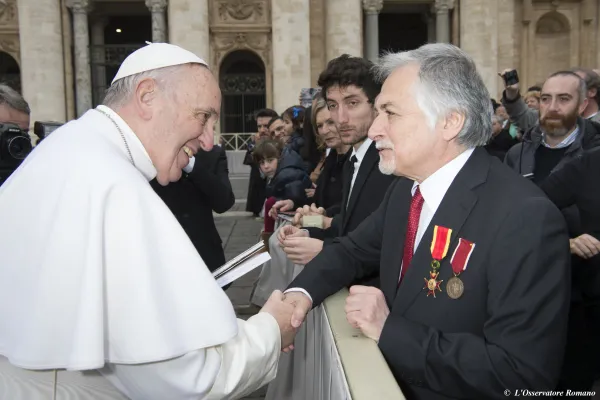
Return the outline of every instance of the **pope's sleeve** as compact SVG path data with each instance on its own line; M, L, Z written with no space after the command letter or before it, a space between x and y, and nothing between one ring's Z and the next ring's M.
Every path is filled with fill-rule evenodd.
M280 331L276 321L269 313L260 313L245 321L238 319L238 335L221 345L193 351L179 357L159 362L132 365L120 364L108 364L101 371L103 375L132 400L178 400L201 399L205 400L228 399L236 399L246 396L275 378L281 347Z

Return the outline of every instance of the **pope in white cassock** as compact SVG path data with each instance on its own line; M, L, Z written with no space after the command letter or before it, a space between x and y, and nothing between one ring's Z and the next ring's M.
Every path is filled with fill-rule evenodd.
M174 216L148 184L155 176L161 185L178 180L198 148L211 149L221 98L217 83L204 61L192 53L171 44L155 43L134 52L125 60L107 93L103 104L55 131L36 148L0 189L0 398L9 400L66 399L235 399L252 392L274 378L281 349L290 346L295 332L290 323L293 307L283 302L283 294L275 292L260 313L246 321L236 319L231 303L212 276Z

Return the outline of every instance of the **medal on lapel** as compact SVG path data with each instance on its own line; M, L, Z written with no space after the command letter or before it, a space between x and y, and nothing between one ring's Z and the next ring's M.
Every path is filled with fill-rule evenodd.
M464 285L459 276L466 268L471 255L475 247L475 244L464 239L460 238L457 246L451 259L451 263L454 274L454 276L448 280L446 287L448 295L451 299L458 299L464 294Z
M442 259L446 256L449 247L452 230L451 229L436 225L434 228L433 237L431 245L431 250L432 258L431 267L432 269L429 274L429 279L424 277L425 283L425 287L423 288L428 290L427 296L431 295L435 298L435 290L442 291L440 286L443 280L437 280Z

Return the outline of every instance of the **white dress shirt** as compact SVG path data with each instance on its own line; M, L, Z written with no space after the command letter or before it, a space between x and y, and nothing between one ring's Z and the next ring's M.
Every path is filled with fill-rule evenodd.
M367 138L359 147L358 149L353 148L351 158L355 155L357 160L354 164L354 171L349 192L346 207L348 203L351 196L352 190L362 162L372 142L371 138Z
M439 169L420 184L415 181L412 189L413 196L418 185L424 200L423 207L420 216L413 253L418 246L423 236L453 181L473 153L474 149L468 149ZM290 288L285 292L299 291L305 294L313 301L307 291L301 288Z

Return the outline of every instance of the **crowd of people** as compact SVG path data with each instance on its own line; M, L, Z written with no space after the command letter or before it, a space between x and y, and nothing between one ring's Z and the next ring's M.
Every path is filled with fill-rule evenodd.
M212 147L222 99L218 83L204 60L178 46L154 42L131 54L120 67L101 105L55 131L38 145L0 189L0 382L12 382L2 393L8 398L49 398L61 393L123 399L239 398L276 379L281 352L294 354L294 339L310 310L344 287L350 288L345 307L347 321L376 343L407 399L497 399L532 392L549 396L591 398L600 370L600 348L595 339L600 332L600 191L594 186L600 169L599 80L597 72L578 68L556 72L521 96L518 83L507 81L500 104L492 99L470 56L452 44L436 43L382 57L377 63L345 54L329 61L317 80L320 91L307 108L294 104L280 115L268 109L256 113L258 132L248 146L245 162L252 167L248 209L264 219L263 234L273 260L257 285L267 289L259 312L247 320L237 319L231 303L210 272L224 257L207 255L219 248L213 227L190 226L190 212L197 200L206 202L197 219L228 208L234 199L226 174L225 150ZM298 265L298 273L274 285L262 278L285 268L276 261ZM183 203L180 197L194 185L195 196ZM207 238L208 246L195 242L193 233Z
M493 398L511 375L524 386L524 373L517 364L538 365L534 374L540 385L561 390L579 390L588 399L599 373L598 357L600 348L595 342L600 320L600 263L600 219L597 212L600 196L592 181L598 172L600 133L600 78L596 71L580 68L553 73L546 81L522 93L518 83L507 83L500 103L488 96L485 100L482 87L470 91L441 82L445 79L457 79L468 88L467 79L480 79L466 61L452 49L432 49L410 52L429 68L441 59L458 70L450 77L440 70L427 81L429 92L416 94L422 112L447 112L448 105L489 116L483 122L472 116L463 119L461 132L467 139L455 138L461 151L448 158L448 164L421 181L406 169L410 164L425 165L430 157L444 159L444 151L437 154L434 142L423 150L426 140L415 136L420 127L407 121L417 111L408 107L409 95L396 85L395 92L404 94L395 105L378 86L374 66L364 59L344 56L331 60L319 79L320 91L310 109L312 126L304 131L305 140L312 133L323 158L316 168L310 163L302 176L319 176L305 197L266 191L264 234L274 258L258 284L259 291L300 287L301 296L286 291L309 310L342 286L352 288L347 307L364 307L366 293L392 309L384 312L394 314L395 308L412 323L421 322L420 341L417 328L405 339L398 339L407 334L390 327L389 344L366 327L362 332L378 341L398 381L410 398L436 398L439 393L453 398L446 389L452 387L457 398ZM431 304L409 298L410 289L389 286L389 270L401 268L400 283L414 254L424 266L428 263L417 243L433 229L426 221L451 221L459 226L465 222L436 211L446 189L450 194L455 185L451 171L438 174L476 147L469 159L480 159L477 166L491 176L473 172L469 179L480 185L487 179L499 179L489 190L496 198L483 197L477 208L489 201L485 214L474 218L485 227L483 231L468 233L467 242L480 241L479 254L472 262L496 266L508 277L468 283L472 292L467 308L472 314L461 324L462 312L439 304L440 313L434 312ZM413 249L396 250L411 228L404 225L413 204L400 214L391 206L394 192L407 185L422 188L427 217L422 217L410 243ZM488 306L471 333L497 345L506 340L502 360L493 360L495 350L473 340L454 338L448 332L460 331L475 320L471 302ZM482 351L481 365L489 363L489 376L475 383L466 371L473 365L458 365L452 351L478 352ZM537 197L544 192L544 202L536 200L536 207L547 208L550 201L561 211L567 231L559 235L560 223L549 210L531 220L522 215L534 205L527 205L527 196ZM525 360L529 356L515 356L519 348L533 356L536 350L523 342L523 336L547 343L554 357ZM293 283L290 276L272 280L274 271L286 270L285 263L306 266ZM281 220L273 238L273 218L288 210L295 214L291 225ZM552 269L556 274L546 290L537 291L531 279L545 280ZM268 181L272 176L263 161L267 157L258 151L255 164ZM398 341L412 345L416 364L403 357ZM303 217L321 215L322 228L303 226ZM493 321L506 313L519 314L519 323L511 318L492 330ZM258 144L272 142L275 133L265 130L257 135ZM455 384L438 380L427 383L426 378L442 375L456 376ZM463 208L471 209L469 193L455 194ZM448 356L447 365L419 367L419 362L434 359L444 365L443 356ZM553 305L546 321L538 305L542 301ZM385 153L396 152L396 168L385 164ZM407 198L399 196L393 204L403 209ZM499 372L504 362L515 363L509 370ZM432 313L436 318L414 316L419 312ZM412 178L406 185L403 178L386 179L394 175ZM512 362L505 349L514 345ZM508 175L500 179L491 172L497 170ZM535 324L529 317L531 312L538 313ZM493 158L484 162L481 150ZM383 126L381 118L387 118L387 135ZM348 312L348 320L362 327ZM487 389L477 388L488 378ZM255 303L262 304L260 296L254 295ZM570 247L570 257L560 251ZM389 211L380 206L390 201ZM430 100L438 96L440 105ZM475 287L489 288L480 293ZM402 132L393 131L402 124ZM390 234L397 243L389 243ZM382 62L392 62L392 55ZM468 106L476 101L477 109ZM423 83L424 71L418 76ZM499 74L502 79L509 69Z

